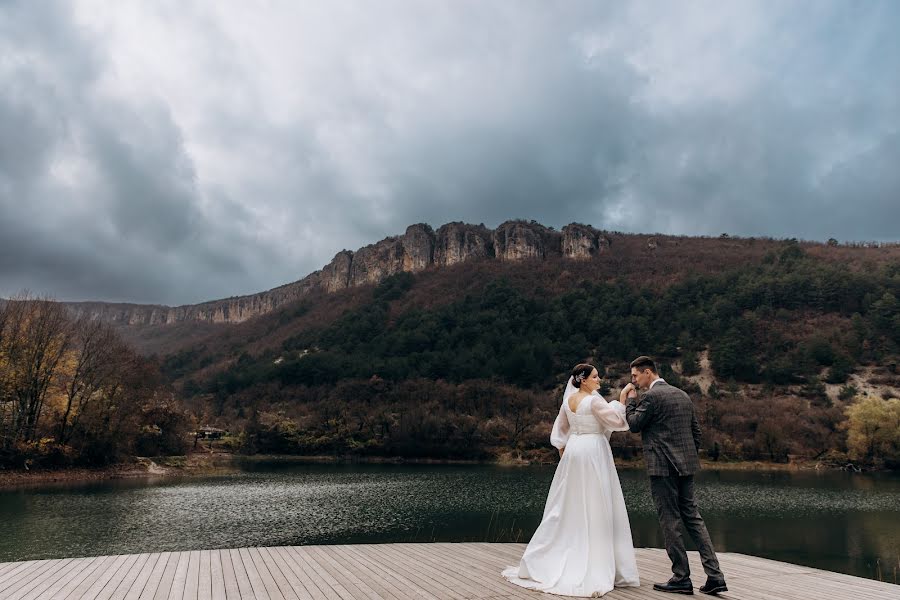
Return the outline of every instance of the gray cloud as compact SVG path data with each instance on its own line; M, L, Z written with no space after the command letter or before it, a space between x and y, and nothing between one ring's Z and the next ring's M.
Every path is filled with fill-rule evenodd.
M900 11L895 3L689 2L676 5L518 2L383 3L377 15L364 3L276 3L263 10L241 3L96 4L93 0L61 3L17 1L0 3L0 296L26 288L62 298L184 303L257 291L295 280L320 267L342 248L355 249L421 220L436 225L456 219L495 226L508 218L526 218L557 226L576 220L611 229L689 234L732 234L786 237L897 240L900 182L900 47L892 30Z

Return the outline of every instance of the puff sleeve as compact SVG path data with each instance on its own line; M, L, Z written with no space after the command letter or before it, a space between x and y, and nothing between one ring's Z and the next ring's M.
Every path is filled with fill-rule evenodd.
M596 395L591 400L591 411L593 415L602 426L610 431L625 431L629 429L628 423L626 420L626 408L617 400L607 402L602 396Z
M550 441L553 446L558 449L564 448L568 442L570 426L564 403L560 407L560 411L554 423L551 433Z

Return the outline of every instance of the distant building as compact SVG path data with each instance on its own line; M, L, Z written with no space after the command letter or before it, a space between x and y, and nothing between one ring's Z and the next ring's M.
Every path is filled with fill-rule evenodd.
M209 426L201 426L196 432L196 438L201 439L220 439L229 432L225 430Z

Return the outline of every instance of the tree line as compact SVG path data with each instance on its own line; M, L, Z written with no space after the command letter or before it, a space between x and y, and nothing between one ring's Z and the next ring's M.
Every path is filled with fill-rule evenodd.
M73 319L63 305L50 299L22 294L0 305L0 466L29 467L109 464L132 454L149 455L184 452L189 421L155 363L137 355L109 325L86 318Z

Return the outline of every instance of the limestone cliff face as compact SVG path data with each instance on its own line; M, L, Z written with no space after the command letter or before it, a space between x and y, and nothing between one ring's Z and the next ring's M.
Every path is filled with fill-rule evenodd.
M492 256L493 250L491 231L482 225L475 226L457 222L453 222L444 225L437 230L434 251L433 263L438 266L448 266L472 260L483 259Z
M505 261L545 257L545 248L543 239L546 229L542 225L517 221L509 221L500 225L493 233L493 244L496 258Z
M408 227L405 234L401 239L403 249L401 270L407 272L417 272L423 270L433 264L434 260L435 238L435 233L428 224L417 224Z
M579 260L593 259L608 250L610 242L601 232L589 226L578 224L567 225L560 232L532 221L507 221L493 231L482 225L473 225L456 222L445 224L436 231L426 224L416 224L409 227L403 235L388 238L353 252L346 250L339 252L328 265L299 281L257 294L177 307L90 302L68 303L69 308L76 314L122 325L161 325L185 321L203 321L213 323L236 323L265 314L315 292L331 293L351 287L377 283L389 276L401 272L418 272L429 268L450 266L469 261L484 260L514 261L562 256Z
M607 251L610 245L609 239L593 228L589 226L573 223L562 228L561 251L564 256L578 260L588 260L601 253Z
M65 303L76 317L84 316L120 325L138 326L143 325L161 325L187 321L203 321L213 323L238 323L270 312L281 305L292 302L307 295L314 289L321 289L320 271L300 281L257 294L214 301L199 304L174 307L148 305L90 302Z
M392 237L358 250L354 255L350 269L349 286L353 286L376 283L391 275L401 272L418 272L431 265L433 261L435 235L430 226L423 224L409 226L404 236Z
M349 286L351 265L354 257L354 253L347 250L341 250L332 260L320 273L320 277L321 283L327 292L332 292L347 288Z

